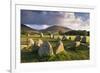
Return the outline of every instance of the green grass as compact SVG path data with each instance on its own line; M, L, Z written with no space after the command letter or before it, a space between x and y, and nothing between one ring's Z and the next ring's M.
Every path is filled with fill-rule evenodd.
M78 60L89 60L89 49L87 50L80 50L74 51L68 50L59 54L54 55L50 56L47 56L39 57L38 54L31 52L25 52L21 53L21 61L22 63L26 62L24 63L29 62L40 62L53 61L65 61Z
M28 38L31 38L35 41L39 40L38 39L42 39L44 41L55 41L58 37L60 35L55 35L55 38L54 36L55 39L50 39L50 36L49 35L45 35L43 36L45 37L41 38L40 35L35 34L37 35L32 35ZM27 42L27 36L25 35L21 35L21 45L25 45ZM75 36L69 35L68 34L67 38L71 37L72 42L75 38ZM89 45L90 39L90 37L88 35L86 38L86 41ZM61 35L61 37L62 37L62 36ZM82 36L81 35L81 37L82 37Z
M38 51L25 51L21 50L21 61L22 63L33 62L38 62L53 61L63 61L78 60L89 60L90 56L89 55L89 48L86 47L81 45L78 47L73 49L76 49L74 50L68 49L65 47L67 44L75 39L75 36L70 36L69 34L68 38L71 37L71 40L68 40L62 41L64 45L64 48L67 49L63 52L59 54L56 54L51 56L47 56L39 57L38 53L36 52ZM39 37L41 36L37 35L31 35L30 38L31 38L35 41L39 40L38 39L42 39L44 41L49 41L53 48L54 51L56 46L56 45L58 42L57 37L58 39L58 35L55 36L55 39L52 39L48 36L50 35L46 35L42 38ZM21 49L25 48L26 47L28 46L26 45L27 43L27 36L23 35L21 35ZM89 45L90 40L89 36L86 37L87 45Z

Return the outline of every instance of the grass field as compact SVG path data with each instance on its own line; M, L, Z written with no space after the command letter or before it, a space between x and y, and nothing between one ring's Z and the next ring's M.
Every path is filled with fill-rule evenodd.
M38 56L37 51L30 51L26 50L28 51L23 51L23 48L27 47L27 36L25 35L21 35L21 50L22 48L21 53L21 61L22 63L33 62L38 62L53 61L67 61L71 60L69 61L74 60L89 60L89 48L86 47L82 45L78 46L80 47L74 48L77 50L72 50L67 48L67 44L70 42L74 41L75 37L75 36L68 35L67 38L71 37L71 40L67 39L69 40L66 40L62 41L64 45L65 51L59 54L56 54L51 56L47 56L39 57L39 54ZM51 39L49 35L43 35L45 36L41 38L40 35L39 35L35 34L37 35L32 35L28 38L32 38L34 41L38 41L36 40L40 39L44 41L49 41L53 48L53 50L54 50L58 41L58 39L57 41L58 35L55 35L54 39ZM87 43L85 44L89 45L90 41L88 40L90 40L89 36L86 37L86 41ZM60 37L62 37L61 35Z
M30 38L31 38L35 41L38 41L36 40L41 39L45 41L45 40L48 41L53 40L55 39L50 39L50 36L49 35L45 35L42 39L40 36L41 35L31 35ZM26 43L27 39L27 36L25 35L21 35L21 45L25 45L27 42ZM67 38L71 37L72 42L75 38L75 36L69 35L68 34ZM86 41L89 45L90 40L89 36L86 37ZM57 39L59 35L55 35L55 37L53 38ZM61 35L60 37L62 37ZM81 37L82 37L82 36L81 35Z

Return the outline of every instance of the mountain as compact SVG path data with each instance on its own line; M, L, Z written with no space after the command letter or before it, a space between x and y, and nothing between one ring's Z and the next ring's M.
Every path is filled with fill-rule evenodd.
M71 29L66 27L54 25L54 26L49 27L46 29L40 31L43 32L54 32L52 33L59 32L66 32L71 31Z
M38 33L38 30L31 28L23 24L21 24L21 32L27 32L32 33L30 32L34 33Z
M66 27L60 26L55 25L47 28L46 29L38 30L37 30L33 28L31 28L23 24L21 24L21 32L36 33L43 32L43 33L48 32L56 33L61 32L66 32L71 31L71 29Z

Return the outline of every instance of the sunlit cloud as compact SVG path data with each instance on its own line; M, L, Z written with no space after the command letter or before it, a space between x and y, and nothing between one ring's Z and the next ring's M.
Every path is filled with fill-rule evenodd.
M63 26L66 27L70 28L74 30L89 30L89 27L90 23L89 25L90 18L89 17L89 13L75 12L67 12L59 11L61 12L55 11L41 11L27 10L22 10L21 13L21 24L25 24L30 27L35 29L42 30L40 29L45 29L53 25Z
M58 25L70 28L74 30L89 30L89 19L88 19L85 21L84 22L81 16L80 16L76 18L75 15L75 13L66 13L63 19L60 19L60 24L58 24Z
M40 30L45 29L49 27L51 26L45 25L47 24L41 25L33 24L35 25L24 24L27 26L31 28Z

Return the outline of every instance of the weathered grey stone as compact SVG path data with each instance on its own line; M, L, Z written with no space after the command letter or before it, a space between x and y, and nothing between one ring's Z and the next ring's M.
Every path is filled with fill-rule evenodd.
M64 46L62 41L60 40L57 45L56 50L56 54L60 53L64 51Z
M86 36L83 36L81 40L82 43L86 43Z
M38 51L39 56L48 56L53 55L53 49L50 43L48 42L44 42L41 46Z
M75 41L80 41L81 40L81 36L79 35L78 34L75 38Z

